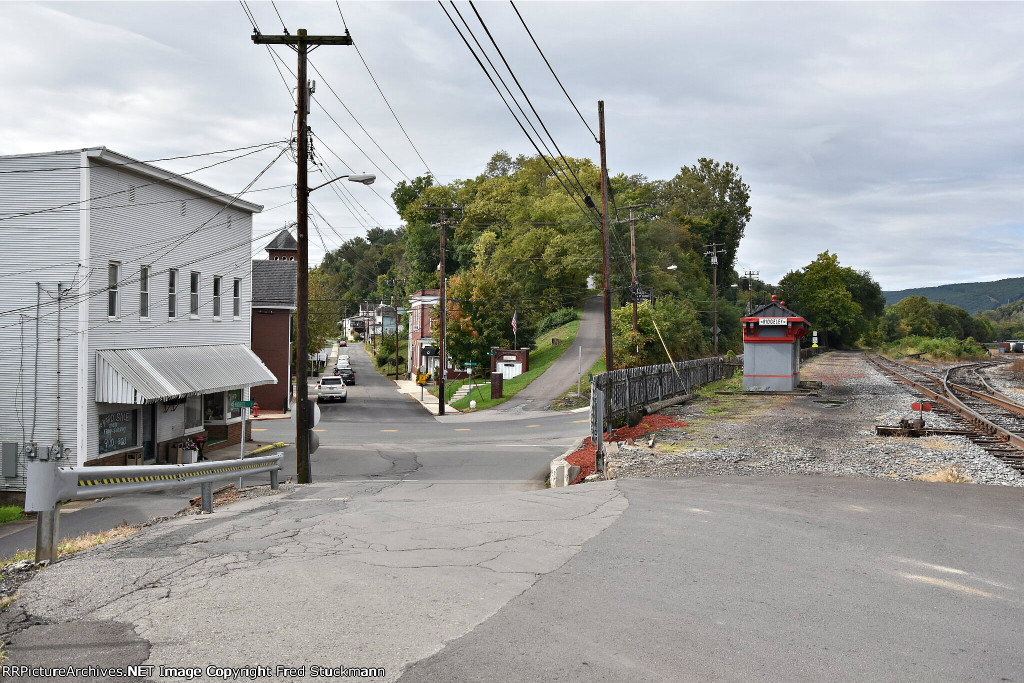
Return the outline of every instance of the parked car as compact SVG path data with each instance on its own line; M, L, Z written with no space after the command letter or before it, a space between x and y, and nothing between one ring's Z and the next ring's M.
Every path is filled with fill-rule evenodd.
M343 402L347 402L347 388L341 377L324 377L319 380L317 387L318 392L317 401L336 400Z
M356 385L355 371L351 368L336 368L336 373L343 381L347 385Z

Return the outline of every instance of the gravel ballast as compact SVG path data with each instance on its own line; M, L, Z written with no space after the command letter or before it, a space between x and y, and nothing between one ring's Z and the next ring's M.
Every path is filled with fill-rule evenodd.
M661 411L689 423L690 427L660 431L655 448L621 445L608 454L612 477L626 478L748 474L759 475L807 473L914 480L953 470L973 483L1024 487L1024 477L961 435L912 438L875 436L875 424L896 425L902 417L912 417L911 403L918 399L907 386L895 384L857 352L831 352L804 363L800 378L823 382L818 395L796 396L749 395L721 395ZM964 428L948 415L926 414L926 425L937 428Z

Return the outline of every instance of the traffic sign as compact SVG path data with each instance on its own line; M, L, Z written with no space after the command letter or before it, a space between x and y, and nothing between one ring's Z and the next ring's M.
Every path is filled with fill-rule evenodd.
M479 364L475 362L467 362L463 364L466 367L475 367Z
M244 401L234 400L232 403L232 408L253 408L255 401L253 400Z

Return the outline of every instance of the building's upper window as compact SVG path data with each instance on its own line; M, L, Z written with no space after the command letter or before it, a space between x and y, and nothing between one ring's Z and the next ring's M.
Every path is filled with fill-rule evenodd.
M241 307L241 280L237 278L233 280L233 317L237 319L240 317Z
M141 319L148 319L150 316L149 306L150 307L150 266L142 266L140 269L140 306L139 313Z
M168 271L168 317L172 319L176 317L177 313L176 307L177 299L177 293L178 269L172 269Z
M199 312L200 273L192 270L190 277L190 315L194 316L198 316Z
M216 275L213 279L213 315L215 319L219 319L221 315L221 284L222 278Z
M120 309L119 287L120 273L120 262L110 262L108 268L108 318L118 318Z

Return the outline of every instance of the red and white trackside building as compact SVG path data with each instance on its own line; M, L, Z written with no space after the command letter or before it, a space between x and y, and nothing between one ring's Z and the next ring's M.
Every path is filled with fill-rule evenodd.
M743 390L780 391L792 391L800 382L800 340L810 329L806 320L788 308L773 295L772 302L757 309L749 316L742 318L744 342L744 363Z

